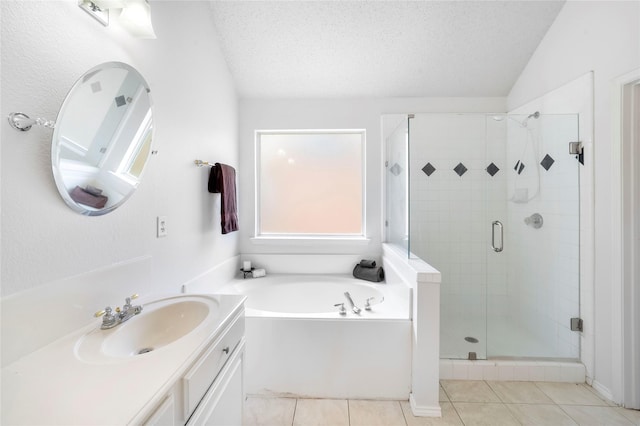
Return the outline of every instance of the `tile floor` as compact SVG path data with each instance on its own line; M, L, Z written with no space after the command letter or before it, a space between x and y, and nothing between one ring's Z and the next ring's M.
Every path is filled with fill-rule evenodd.
M582 384L538 382L456 381L442 379L440 391L442 418L417 418L412 415L408 401L385 401L248 397L245 406L244 426L300 426L305 425L348 426L374 426L378 425L393 426L453 425L461 426L482 425L492 426L507 425L548 425L552 426L577 425L611 426L615 425L640 426L640 411L623 409L604 399L588 385Z

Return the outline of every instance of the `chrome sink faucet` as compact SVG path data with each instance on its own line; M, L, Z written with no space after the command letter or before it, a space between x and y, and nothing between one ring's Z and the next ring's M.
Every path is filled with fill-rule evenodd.
M104 310L99 311L94 314L95 317L103 316L103 321L100 329L108 329L113 328L122 323L127 321L132 317L140 313L143 309L141 305L137 305L135 306L131 305L131 300L135 299L139 296L135 294L125 299L125 303L122 308L117 307L114 314L111 307L107 306Z

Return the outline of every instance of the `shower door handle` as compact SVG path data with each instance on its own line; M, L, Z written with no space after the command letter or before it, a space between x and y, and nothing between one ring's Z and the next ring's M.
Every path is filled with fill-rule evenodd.
M501 252L503 249L503 224L499 221L496 221L492 222L492 240L491 245L492 249L496 252ZM500 237L499 246L496 246L495 241L495 236L496 232L495 231L496 225L499 229L499 233Z

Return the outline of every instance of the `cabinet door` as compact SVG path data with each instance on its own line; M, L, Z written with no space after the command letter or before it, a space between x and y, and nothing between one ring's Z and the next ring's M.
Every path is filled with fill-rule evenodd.
M188 425L227 426L242 425L242 418L244 398L242 368L243 356L241 351L236 352L240 352L229 364L224 373L220 375L206 394L197 408L189 420Z
M174 426L175 409L174 400L173 394L169 394L165 399L152 414L144 423L145 426Z

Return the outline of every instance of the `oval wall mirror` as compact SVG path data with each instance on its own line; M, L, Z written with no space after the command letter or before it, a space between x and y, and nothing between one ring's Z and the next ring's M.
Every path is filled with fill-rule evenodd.
M117 62L108 62L92 68L76 82L66 97L58 114L52 140L52 166L55 182L60 194L68 206L80 214L93 216L106 214L121 206L135 191L141 180L145 166L152 151L153 122L150 89L141 74L131 66Z

